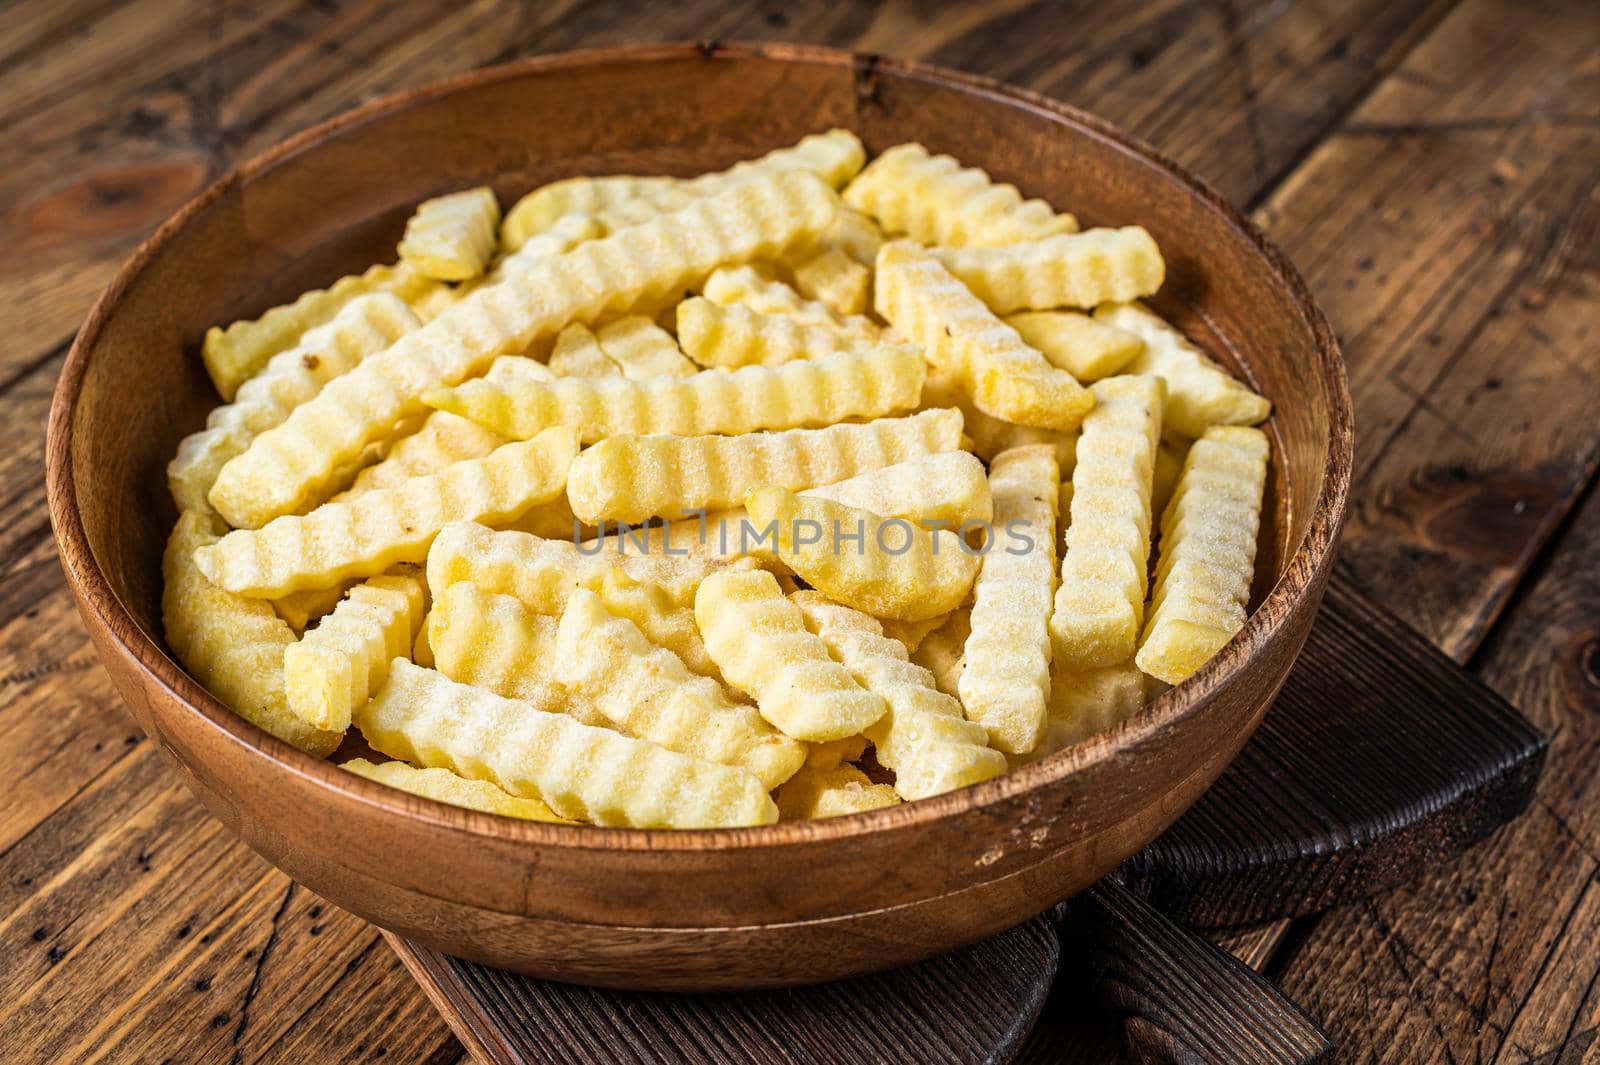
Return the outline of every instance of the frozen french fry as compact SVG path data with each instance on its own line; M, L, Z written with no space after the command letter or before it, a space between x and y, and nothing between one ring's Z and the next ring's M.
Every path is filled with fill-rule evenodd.
M908 653L915 652L927 637L946 623L952 615L944 614L912 622L890 619L879 622L884 635L897 641L905 648Z
M484 273L496 249L500 210L492 190L486 185L423 201L409 220L398 250L401 260L425 276L447 281L461 281Z
M737 184L726 192L606 238L580 243L564 254L539 261L523 273L472 292L433 320L326 386L315 398L297 408L285 423L256 438L248 451L223 466L209 500L237 528L257 528L275 517L298 510L331 486L338 474L405 417L423 411L422 394L433 387L453 385L483 370L498 355L527 348L537 336L552 334L571 321L625 308L676 289L723 263L776 254L791 243L815 237L837 211L837 196L819 179L805 172Z
M1161 549L1148 621L1135 660L1140 669L1166 683L1177 684L1188 678L1240 631L1244 624L1254 564L1269 451L1266 434L1250 427L1214 426L1191 447L1161 525Z
M592 330L586 325L575 322L562 329L556 338L547 365L554 376L566 378L619 378L623 376L623 368L606 354Z
M834 660L819 637L808 631L799 608L787 599L773 574L761 570L723 571L708 577L696 592L695 615L707 648L728 683L754 698L762 716L789 737L823 743L853 736L883 716L888 708L882 699L861 687L844 667Z
M633 380L662 376L681 378L696 374L701 369L684 355L673 336L646 315L630 315L615 320L598 328L595 335L602 350L621 370L623 375Z
M723 306L739 304L759 314L788 316L798 322L832 330L851 340L869 344L878 340L881 330L871 320L859 315L839 315L824 303L806 299L787 285L766 275L749 264L719 268L708 277L703 288L703 297Z
M352 587L337 607L301 640L285 649L284 666L288 706L298 717L317 728L339 732L349 728L353 707L365 701L383 684L392 659L410 655L426 606L427 592L419 575L379 576Z
M988 414L977 408L971 399L956 382L957 375L948 367L930 367L925 378L921 405L922 409L953 408L962 411L964 432L971 442L971 451L987 463L1004 450L1027 445L1044 443L1053 446L1064 477L1069 475L1075 463L1076 430L1066 432L1012 423Z
M528 441L506 444L484 458L457 463L438 474L412 479L395 488L369 491L345 502L327 503L304 516L286 515L257 530L235 530L217 543L196 552L196 565L212 580L231 591L260 596L279 596L305 588L323 587L349 578L375 576L398 562L423 562L435 534L451 522L510 519L559 495L578 444L570 430L554 428Z
M720 680L720 673L705 647L697 627L691 607L679 605L662 585L634 578L620 565L613 565L593 589L607 611L634 624L653 643L671 652L696 674Z
M470 584L460 583L436 590L426 634L433 667L451 679L522 701L544 712L569 712L590 724L607 725L607 720L596 712L586 714L587 704L575 702L555 677L556 618L530 612L514 597L487 592Z
M309 726L289 709L285 695L284 652L296 642L293 632L265 600L248 598L221 589L206 578L192 561L196 550L217 542L223 527L215 516L195 511L182 512L163 556L162 618L165 640L183 666L224 704L246 720L286 742L318 757L326 757L341 743L341 733Z
M776 556L805 581L837 601L876 616L912 621L947 613L960 604L972 586L980 561L956 534L947 530L927 530L909 521L884 517L828 500L800 496L781 488L760 488L746 496L746 508L756 528L776 539Z
M820 236L813 247L804 249L802 254L790 260L797 263L818 250L837 249L859 264L869 268L874 266L878 250L886 238L882 230L873 219L861 211L845 206L839 212L834 221Z
M970 608L959 608L950 614L941 626L926 635L916 648L911 649L911 661L929 671L938 690L953 697L958 697L960 677L964 669L965 644L970 633Z
M828 485L803 490L799 495L830 501L887 518L901 518L958 532L969 523L988 523L993 515L989 482L981 463L969 452L951 451L917 456Z
M1016 331L999 319L930 253L907 241L885 244L879 254L876 294L877 311L903 336L922 346L930 364L946 370L980 410L1011 422L1064 431L1075 429L1093 404L1092 396L1069 374L1051 365L1040 353L1025 345Z
M1076 231L1077 224L1070 214L1058 214L1042 200L1024 200L1014 185L994 183L982 170L964 167L948 155L931 155L921 144L909 143L890 148L874 159L845 189L846 204L871 216L891 235L908 235L921 243L951 245L1002 245Z
M865 343L828 326L811 324L785 314L760 314L741 304L720 305L703 297L693 297L680 303L676 309L678 338L688 356L704 367L731 370L746 366L775 366L799 359L813 359L855 350Z
M773 367L752 366L729 372L701 372L685 378L659 376L638 380L603 378L567 378L502 385L480 379L425 393L425 401L436 408L455 413L512 438L524 439L553 426L569 426L586 443L621 435L669 434L683 436L750 433L760 430L827 426L851 418L875 418L911 408L920 396L925 368L921 354L911 346L867 349Z
M930 252L996 314L1067 307L1092 308L1108 302L1123 302L1155 293L1164 281L1164 261L1154 241L1142 227L1131 226L1118 229L1096 229L998 248L935 248Z
M894 787L887 784L875 784L862 771L851 765L843 764L827 769L806 766L776 791L776 798L780 821L806 820L846 815L898 804L901 800Z
M634 622L608 611L598 596L581 588L573 592L559 623L554 657L556 677L575 697L593 706L618 731L684 754L747 769L769 790L791 777L806 759L805 746L774 729L753 706L732 701L717 681L692 673L675 653L650 641Z
M865 730L874 745L878 762L895 773L895 791L907 799L925 798L997 776L1007 768L1003 754L989 747L985 728L964 717L959 700L938 690L931 672L910 662L904 645L884 635L878 622L862 612L837 604L815 591L797 593L790 598L800 608L809 630L820 637L833 655L864 688L882 697L890 710Z
M1145 345L1143 351L1123 369L1126 373L1159 375L1167 384L1165 431L1196 440L1212 425L1256 425L1271 414L1271 403L1231 376L1159 316L1136 302L1097 308L1095 320L1141 337Z
M864 315L868 309L871 284L871 272L868 266L859 263L837 248L827 248L794 265L793 270L796 290L804 297L820 302L841 317Z
M340 763L340 768L394 788L451 805L519 819L558 823L573 823L558 816L541 800L534 798L518 798L486 781L465 779L444 768L420 769L401 761L389 761L376 764L362 757Z
M1054 451L1047 445L1032 445L1000 453L990 466L990 483L994 504L994 537L981 561L970 618L971 631L964 650L965 666L957 686L968 717L985 727L992 747L1008 753L1025 753L1038 745L1044 731L1050 682L1051 638L1048 625L1052 611L1059 473Z
M522 243L516 250L502 256L488 276L488 282L496 283L514 275L519 275L541 260L566 252L580 243L606 235L605 227L594 217L580 213L570 213L557 218L550 226Z
M869 743L864 735L857 735L843 739L821 743L806 744L807 752L804 766L816 770L831 770L847 762L854 762L864 755Z
M688 756L606 729L587 726L563 714L541 713L524 703L450 680L441 673L397 659L383 689L356 713L356 723L371 746L382 753L423 767L448 769L467 778L487 781L515 796L541 799L559 816L598 824L642 828L704 828L774 823L778 811L758 779L745 770Z
M1160 430L1165 389L1160 378L1141 375L1112 377L1092 385L1098 403L1085 423L1079 440L1066 545L1050 626L1056 667L1069 673L1115 665L1132 657L1142 618L1150 548L1152 472Z
M1028 311L1009 315L1003 320L1018 332L1024 342L1042 353L1048 361L1071 374L1081 382L1092 382L1119 372L1143 350L1143 341L1133 334L1097 321L1088 314L1074 311Z
M287 623L297 636L303 635L307 628L334 609L355 581L343 581L323 588L307 589L269 600L275 612Z
M1029 754L1011 757L1012 764L1023 764L1051 755L1133 716L1147 704L1151 696L1151 681L1130 662L1076 673L1055 670L1052 674L1048 717L1042 742Z
M568 472L568 494L574 513L586 523L608 520L637 523L654 516L676 517L697 512L712 513L740 505L749 490L769 484L797 490L838 481L919 455L958 449L961 419L958 411L936 410L905 417L816 429L726 436L616 436L582 451Z

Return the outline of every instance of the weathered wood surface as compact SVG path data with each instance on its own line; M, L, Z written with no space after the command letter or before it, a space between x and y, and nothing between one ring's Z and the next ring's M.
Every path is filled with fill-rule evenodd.
M310 899L208 820L126 722L67 601L45 522L41 463L44 413L67 339L116 264L173 207L236 160L366 97L517 55L638 39L729 37L811 40L922 58L1015 81L1089 108L1147 138L1247 204L1304 270L1347 344L1362 440L1344 565L1360 584L1463 661L1488 637L1475 668L1556 735L1541 819L1535 816L1423 885L1302 927L1278 951L1275 932L1229 937L1229 946L1279 977L1356 1060L1580 1058L1596 1040L1595 860L1600 844L1589 780L1594 762L1595 652L1592 510L1564 526L1596 469L1594 327L1596 20L1585 4L1512 2L1082 5L735 4L704 0L639 12L628 5L72 3L15 6L0 27L0 121L12 150L0 186L8 254L0 266L0 405L0 733L0 945L14 962L0 976L0 1043L24 1058L155 1060L459 1060L461 1049L371 929Z

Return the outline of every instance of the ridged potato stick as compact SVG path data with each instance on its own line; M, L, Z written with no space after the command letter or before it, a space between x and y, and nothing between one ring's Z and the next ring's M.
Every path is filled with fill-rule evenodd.
M426 609L427 592L419 575L377 576L352 588L330 614L284 653L287 700L291 710L304 721L321 729L343 732L349 727L353 707L365 701L383 684L392 658L409 656Z
M812 246L800 247L789 253L788 262L797 263L820 250L837 249L858 263L870 269L874 266L878 250L887 237L873 219L861 211L845 206Z
M901 621L891 619L879 622L884 635L897 641L910 653L915 652L926 638L949 621L951 614L939 615L913 622Z
M846 815L898 804L902 799L889 784L875 784L859 769L847 763L830 768L805 767L778 789L775 796L781 821L807 820Z
M661 585L636 579L619 565L613 565L598 582L591 582L590 590L597 595L607 611L631 622L653 643L674 653L693 673L720 681L720 673L705 647L693 615L692 606L678 605Z
M568 472L568 494L574 513L587 524L605 520L638 523L655 516L674 518L700 511L708 514L738 506L751 489L769 484L797 490L827 484L924 454L958 450L962 419L957 411L935 410L905 417L821 428L724 436L615 436L582 451Z
M870 215L891 235L907 235L921 243L951 245L1002 245L1076 231L1078 225L1070 214L1058 214L1042 200L1024 200L1014 185L996 183L981 169L964 167L949 155L931 155L921 144L907 143L888 149L873 160L845 190L844 199L850 207Z
M709 275L703 286L703 297L722 305L742 305L757 313L791 317L799 322L833 330L848 338L863 343L875 342L881 331L877 325L863 316L840 316L822 302L806 299L786 284L772 277L762 268L746 264L721 267Z
M1152 237L1140 226L1130 226L1117 229L1096 229L998 248L934 248L930 253L996 314L1067 307L1092 308L1108 302L1123 302L1152 294L1160 288L1165 276L1164 261Z
M853 762L861 758L870 744L864 735L857 735L840 740L806 744L807 754L805 763L806 767L816 770L828 770L833 769L846 762Z
M869 268L851 258L839 249L829 247L795 264L792 270L797 291L804 297L822 303L840 317L864 315L868 309L871 284L871 272Z
M1039 745L1045 725L1050 682L1051 638L1048 625L1052 609L1056 559L1056 511L1060 478L1054 450L1047 445L1032 445L1000 453L990 466L990 485L994 503L994 541L984 555L974 587L974 600L958 691L968 717L986 728L991 746L1008 753L1024 753Z
M426 276L445 281L462 281L484 273L496 249L500 210L493 191L485 185L421 202L408 221L404 236L398 247L399 258Z
M274 736L317 757L326 757L341 743L341 733L311 727L288 709L285 691L284 652L295 643L295 636L265 600L244 597L225 591L208 580L192 562L195 551L216 542L224 526L215 516L188 510L180 515L163 556L162 622L167 645L198 682L241 717Z
M696 592L695 615L707 648L727 682L755 699L761 715L789 737L825 743L853 736L883 716L889 709L882 698L863 689L843 666L831 657L824 642L807 629L800 609L787 599L773 574L760 570L722 571L707 578Z
M452 680L486 689L507 698L517 699L548 713L570 713L589 724L608 725L608 720L584 703L575 702L555 678L554 661L557 621L553 617L532 613L513 597L490 593L469 584L455 584L437 591L428 619L427 640L434 667Z
M543 259L564 253L580 243L605 236L605 227L594 217L579 213L572 213L560 217L547 228L523 243L517 249L502 256L488 276L488 282L496 283L514 275L519 275Z
M749 770L769 790L794 775L806 758L805 746L775 730L752 705L734 702L715 680L692 673L675 653L651 642L634 623L607 610L598 595L580 588L573 592L560 619L554 656L556 678L578 699L590 704L617 730L681 753Z
M444 286L404 265L376 265L362 274L342 277L327 288L307 292L291 303L270 309L257 319L237 321L224 328L212 326L206 333L201 358L217 390L225 402L232 402L240 385L261 371L274 356L296 345L306 332L331 320L347 304L358 297L378 293L390 293L411 306L444 290Z
M958 697L959 679L964 669L965 644L970 632L970 608L959 608L950 614L941 626L925 636L916 648L911 651L911 661L929 671L938 690L953 697Z
M427 324L332 382L281 425L256 438L249 450L222 468L209 500L235 527L252 528L299 509L328 489L339 472L403 418L422 411L421 395L432 387L453 385L483 370L498 355L526 348L536 337L556 332L571 321L629 307L683 286L723 263L774 254L795 241L814 237L837 211L837 196L813 174L793 173L739 185L684 209L536 263L524 273L474 291Z
M690 179L626 176L569 178L542 186L520 199L506 215L501 238L508 251L520 248L528 239L552 226L561 216L574 213L594 217L612 231L644 221L658 214L680 210L697 200L723 193L734 185L793 171L811 172L838 189L865 164L865 152L858 138L848 130L837 129L805 137L798 143L737 164L727 170Z
M1010 756L1012 766L1033 762L1069 747L1132 716L1145 707L1151 697L1151 682L1131 661L1119 665L1078 672L1056 671L1052 674L1048 716L1042 741L1034 750L1024 755Z
M565 715L542 713L525 704L461 683L401 659L394 662L388 681L376 696L357 711L356 722L369 744L381 753L425 767L448 769L466 778L487 781L516 796L543 800L558 816L604 825L644 828L708 828L767 824L776 821L778 811L758 779L748 771L682 755L611 730L587 726Z
M748 494L745 505L757 530L774 530L777 557L800 577L835 600L876 616L912 621L947 613L959 605L973 585L980 561L953 531L925 529L904 519L889 519L827 500L800 496L780 488L761 488Z
M1182 683L1235 636L1244 625L1255 558L1269 452L1267 437L1258 429L1240 427L1213 427L1190 448L1171 500L1161 520L1161 550L1147 624L1135 660L1141 670L1169 684Z
M830 484L802 490L799 494L806 497L827 500L888 518L903 518L937 527L944 527L958 532L963 524L989 522L993 515L989 481L981 463L968 451L949 451L918 456Z
M1010 422L1064 431L1075 429L1092 406L1092 396L1068 373L1051 365L1040 353L1027 346L1013 328L1005 324L928 252L907 241L886 243L880 251L875 296L878 312L902 335L922 347L930 363L951 373L953 378L981 411Z
M303 590L269 600L275 612L287 623L297 636L301 636L310 625L332 611L356 581L342 581L323 588Z
M1064 477L1069 476L1075 462L1075 451L1078 434L1076 430L1066 432L1016 424L990 415L978 409L970 398L956 382L956 376L949 367L930 366L925 379L921 404L922 409L953 408L961 411L964 431L971 444L971 451L985 462L990 462L998 454L1011 448L1040 443L1050 444L1054 449Z
M557 336L548 360L548 368L556 378L619 378L623 376L622 367L609 357L600 346L598 339L589 327L580 323L573 323L563 328Z
M479 379L425 393L424 400L433 407L460 415L503 435L523 440L551 426L568 426L587 444L613 436L665 434L688 436L827 426L850 418L875 418L911 408L919 398L926 366L918 349L905 346L862 350L770 368L754 366L726 372L701 372L685 378L658 376L640 380L620 378L567 378L502 385Z
M816 591L797 592L790 598L801 610L809 630L818 635L859 684L883 698L890 710L865 731L873 744L878 762L895 773L895 791L907 799L925 798L989 779L1005 771L1007 761L1000 752L989 747L985 728L965 718L959 700L938 690L931 672L910 662L903 644L884 635L879 623L869 615L831 601Z
M400 299L386 292L352 298L328 322L307 331L296 345L272 357L262 369L240 386L232 402L211 410L205 428L184 438L167 469L168 486L180 510L211 510L207 496L222 466L247 449L255 437L286 420L295 408L315 396L329 381L349 370L366 357L386 348L422 323Z
M830 327L808 323L785 314L761 314L741 304L720 305L703 297L692 297L679 304L676 310L678 339L687 355L702 366L729 370L747 366L775 366L799 359L813 359L859 349L865 342Z
M683 378L697 373L700 368L683 354L673 336L646 315L629 315L600 326L595 334L598 343L606 355L620 367L624 376L632 380L640 380L661 376Z
M196 552L196 563L209 578L228 590L257 596L279 596L304 588L321 587L352 577L375 576L398 562L423 562L434 536L450 522L509 519L558 496L578 445L571 431L554 428L528 441L506 444L484 458L461 462L438 474L410 480L395 488L370 491L345 502L328 503L306 514L280 517L261 530L235 530L216 544Z
M1271 415L1271 403L1228 374L1176 329L1141 304L1130 303L1099 307L1094 314L1095 320L1141 337L1146 347L1123 370L1129 374L1153 374L1165 380L1168 394L1164 431L1197 440L1212 425L1256 425Z
M446 769L438 768L420 769L401 761L375 763L360 757L339 764L340 768L399 790L459 807L521 819L557 823L574 823L558 816L540 799L516 797L486 781L464 779Z
M1143 342L1138 336L1095 320L1091 315L1075 311L1029 311L1008 315L1003 320L1018 332L1024 342L1039 351L1052 364L1070 373L1081 382L1092 382L1119 372L1143 350Z
M1093 385L1098 406L1085 422L1079 442L1061 577L1050 622L1056 669L1073 672L1114 665L1132 658L1142 618L1150 548L1152 472L1162 419L1164 388L1160 378L1144 375L1112 377Z

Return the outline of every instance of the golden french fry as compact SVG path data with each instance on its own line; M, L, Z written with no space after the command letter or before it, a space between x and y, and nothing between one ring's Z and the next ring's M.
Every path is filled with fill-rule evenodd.
M287 623L297 636L302 636L310 626L335 608L348 590L358 582L344 581L324 588L308 589L269 600L275 612Z
M619 378L623 376L623 368L605 353L593 331L583 324L573 323L562 329L556 338L547 365L554 376L570 378Z
M899 418L805 430L725 436L621 436L609 438L581 452L568 473L568 496L575 514L587 523L609 520L637 523L654 516L676 517L698 511L710 513L738 506L751 489L766 485L800 489L829 484L919 455L956 449L960 438L960 414L942 409Z
M1141 670L1169 684L1180 684L1223 647L1244 625L1254 564L1269 452L1266 435L1254 428L1220 426L1209 429L1190 449L1174 493L1161 521L1161 550L1148 621L1135 660Z
M528 268L542 260L565 252L585 241L606 236L605 227L594 217L579 212L560 216L547 228L525 241L515 250L502 256L486 280L494 283L525 272Z
M1092 396L1069 374L1051 365L1040 353L1024 344L1015 330L1001 321L929 253L907 241L884 244L879 256L876 290L877 311L901 334L922 347L930 363L947 370L980 410L1008 421L1062 431L1075 429L1093 404Z
M837 249L856 262L870 269L874 266L878 250L886 238L879 226L871 217L853 208L843 207L834 221L816 241L815 248L803 249L806 254L819 250ZM798 255L790 261L801 261Z
M846 204L871 216L891 235L905 234L923 243L951 245L1002 245L1076 231L1078 225L1070 214L1058 214L1042 200L1024 200L1014 185L994 183L983 170L965 167L948 155L931 155L921 144L907 143L888 149L873 160L844 191Z
M1029 311L1008 315L1003 320L1018 332L1024 342L1042 353L1048 361L1071 374L1081 382L1092 382L1119 372L1143 350L1143 341L1133 334L1097 321L1088 314L1072 311Z
M815 770L831 770L847 762L854 762L863 756L869 743L864 734L833 741L807 744L805 767Z
M884 700L861 687L844 667L832 658L822 640L807 630L799 608L787 599L773 574L760 570L722 571L707 577L696 592L695 615L707 648L728 683L754 698L762 716L788 736L818 742L838 740L858 734L888 711Z
M966 451L950 451L912 457L903 462L859 474L836 483L803 490L799 495L830 501L887 518L903 518L935 528L948 528L958 533L968 523L988 523L993 515L989 481L979 460Z
M699 296L684 300L676 309L678 335L684 351L696 362L706 367L731 370L746 366L775 366L799 359L814 359L858 349L865 343L828 326L814 325L786 314L760 314L741 304L722 305Z
M642 201L657 209L680 209L694 198L675 191L678 181L670 177L611 176L602 178L582 177L563 179L540 187L525 195L505 214L500 233L502 247L512 255L543 233L561 218L574 216L594 219L604 234L609 228L600 215L608 212L614 219L616 207L631 201Z
M964 717L959 700L938 690L931 672L910 662L904 645L885 635L877 620L861 612L832 602L818 592L799 592L790 597L804 615L808 629L819 636L860 685L883 698L890 710L864 731L875 747L878 762L895 773L895 791L907 799L924 798L992 778L1005 771L1006 761L999 751L988 748L985 728Z
M1143 227L1131 226L1115 229L1096 229L1003 247L934 248L930 253L997 315L1022 310L1046 310L1063 307L1094 308L1104 303L1127 301L1155 293L1164 281L1164 261L1154 241Z
M379 576L352 587L338 606L302 639L284 650L284 667L288 706L298 717L317 728L342 732L349 728L352 708L368 699L385 681L391 659L409 655L426 608L426 589L418 575Z
M363 274L343 277L327 288L307 292L292 303L270 309L257 319L237 321L225 328L213 327L207 331L201 357L215 386L224 401L232 402L240 385L259 372L277 354L294 346L307 331L331 320L351 299L375 293L391 293L410 306L444 289L441 284L402 264L397 266L374 266Z
M845 764L825 769L806 766L776 791L776 798L780 821L815 819L846 815L898 804L901 800L894 787L887 784L874 784L862 771L851 765Z
M1044 443L1054 447L1063 476L1069 476L1075 462L1077 431L1065 432L1012 423L988 414L977 408L971 399L956 382L956 376L949 367L929 366L924 383L921 405L922 409L953 408L962 411L964 431L971 443L971 451L987 463L1003 451L1016 447Z
M607 611L599 596L580 588L572 593L558 627L555 654L555 674L576 700L588 701L618 731L681 753L749 770L770 790L793 775L806 758L805 746L775 730L753 706L734 702L715 680L692 673L676 654L652 642L633 622Z
M376 764L362 757L340 763L340 768L397 789L458 807L527 820L560 823L574 823L558 816L540 799L516 797L486 781L465 779L443 768L420 769L401 761L390 761Z
M1130 661L1117 665L1076 673L1057 671L1052 674L1048 721L1042 741L1032 752L1010 758L1013 765L1026 764L1062 750L1135 714L1147 704L1151 696L1151 682Z
M646 315L630 315L612 321L598 328L595 335L602 350L621 370L624 376L634 380L663 376L682 378L696 374L700 369L683 354L673 336Z
M673 653L694 673L720 681L720 673L705 647L690 607L678 605L667 590L658 584L636 579L619 565L613 565L591 591L597 595L607 611L632 623L653 643Z
M796 289L801 295L825 305L837 315L844 317L864 315L868 309L872 274L868 267L856 261L837 248L827 248L796 264L793 268Z
M510 437L524 439L553 426L570 426L585 444L620 435L669 434L683 436L748 433L762 430L827 426L851 418L875 418L911 408L920 396L925 368L921 354L911 346L869 349L772 367L752 366L729 372L701 372L685 378L659 376L638 380L615 378L560 378L502 386L480 379L425 393L424 401Z
M481 371L498 355L527 348L537 336L553 333L571 321L622 309L681 287L723 263L776 254L789 244L816 236L837 210L837 195L819 179L806 172L737 184L723 194L696 201L687 208L535 263L525 272L472 292L433 320L334 381L280 425L256 438L248 451L224 466L210 494L211 503L237 528L253 528L298 509L323 490L372 442L390 433L397 422L422 410L421 395L432 387L453 385Z
M887 518L825 499L798 496L782 488L761 488L746 496L746 507L757 529L776 541L776 556L800 577L835 600L877 616L913 621L947 613L960 604L972 587L980 562L955 532L925 529L904 519Z
M216 517L195 510L181 513L163 556L162 618L166 642L183 666L224 704L246 720L286 742L318 757L326 757L341 743L341 733L311 727L289 710L285 697L284 652L295 643L295 635L267 601L235 595L212 584L193 563L195 551L217 542L223 527Z
M587 726L563 714L541 713L524 703L452 681L442 674L397 658L385 687L356 713L356 723L374 750L424 767L449 769L465 777L487 781L518 797L542 799L559 816L598 824L647 828L703 828L774 823L778 811L758 779L744 770L687 756L609 730Z
M961 608L952 612L941 626L925 636L916 648L911 650L911 660L930 672L939 691L958 699L959 679L964 669L965 644L970 633L970 609Z
M1132 658L1142 616L1150 548L1152 472L1161 423L1165 389L1159 377L1140 375L1108 378L1092 386L1098 405L1085 421L1079 443L1060 584L1050 622L1056 667L1072 673L1114 665Z
M531 612L512 596L490 593L465 582L438 589L428 618L427 641L435 669L458 683L469 684L528 704L544 712L567 713L588 724L609 727L609 721L588 703L574 699L555 676L556 618Z
M295 345L272 357L260 371L240 385L232 403L217 407L208 414L205 428L184 438L167 468L168 486L180 510L211 510L207 496L224 464L244 452L258 435L283 422L296 407L314 397L326 384L372 354L385 349L422 323L402 301L390 293L381 292L351 298L329 321L306 331Z
M420 204L410 219L398 248L400 259L426 276L445 281L460 281L483 274L496 248L500 211L493 191L485 186L475 188L427 200Z
M569 430L555 428L528 441L506 444L485 458L461 462L436 475L412 479L395 488L370 491L345 502L327 503L304 516L290 515L276 519L260 530L238 530L196 553L196 565L212 580L231 591L260 596L281 596L300 589L322 587L350 578L377 575L398 562L423 562L434 536L450 522L510 519L559 495L578 443Z
M1129 374L1154 374L1166 381L1168 397L1164 429L1190 439L1198 439L1212 425L1256 425L1271 415L1271 403L1236 380L1185 338L1183 334L1140 304L1132 303L1097 308L1094 320L1139 336L1146 346L1123 370Z
M840 316L824 303L806 299L787 285L764 274L753 265L721 267L708 277L703 287L703 297L723 306L740 304L759 314L788 316L802 323L837 331L845 337L867 345L878 340L881 330L871 320L859 315Z

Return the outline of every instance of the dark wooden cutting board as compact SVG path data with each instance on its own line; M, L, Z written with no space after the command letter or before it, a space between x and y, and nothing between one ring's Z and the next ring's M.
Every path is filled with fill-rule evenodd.
M781 1062L1061 1060L1071 1054L1072 1025L1051 1024L1030 1044L1028 1038L1061 968L1087 980L1098 1009L1115 1013L1131 1056L1152 1061L1287 1062L1312 1060L1328 1048L1326 1037L1263 979L1184 927L1225 927L1314 912L1400 883L1455 856L1524 809L1543 763L1546 741L1515 709L1336 575L1307 644L1270 713L1240 756L1189 812L1120 871L1078 899L985 942L902 969L836 984L740 995L627 994L534 980L456 959L388 935L389 942L474 1056L498 1064L555 1060Z

